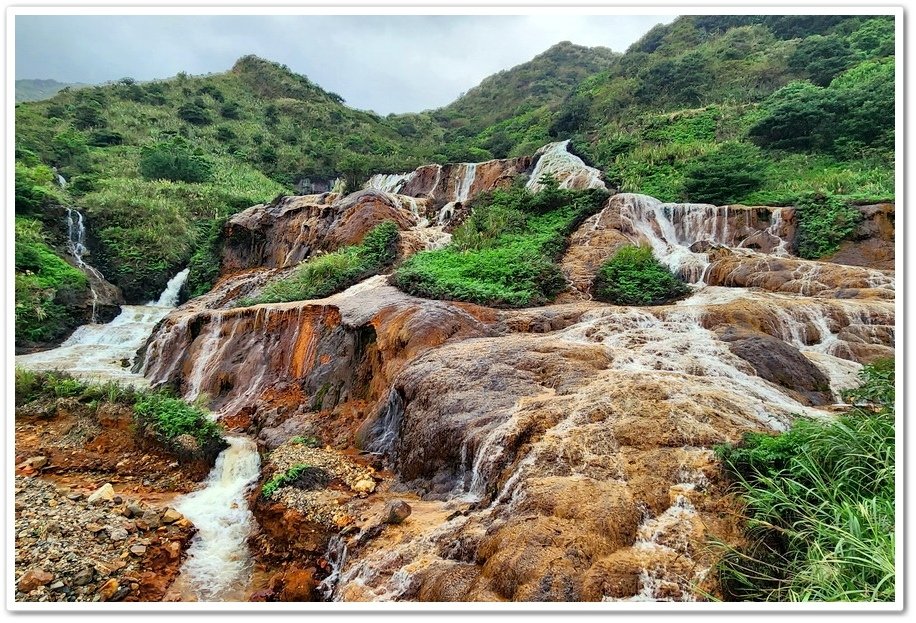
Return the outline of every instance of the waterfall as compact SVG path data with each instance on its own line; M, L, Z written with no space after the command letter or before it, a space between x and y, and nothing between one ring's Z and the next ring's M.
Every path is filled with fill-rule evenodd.
M89 278L89 286L92 299L92 308L91 323L97 323L98 292L96 288L96 282L105 280L103 274L92 266L85 262L84 257L88 250L86 246L86 231L83 214L77 210L67 208L68 231L67 250L74 259L78 267L86 273Z
M219 455L214 466L200 490L181 497L174 505L197 529L183 565L172 589L187 597L201 601L248 601L247 589L253 569L253 562L248 549L247 540L254 526L254 519L245 499L260 475L260 459L255 442L247 437L227 437L229 447Z
M415 172L391 174L378 174L372 175L365 185L364 189L373 189L392 194L395 194L413 178Z
M525 186L529 191L536 192L541 189L540 179L545 174L552 175L559 183L560 188L569 189L573 188L578 189L606 188L600 171L587 165L583 161L568 150L569 140L549 144L538 151L539 155L535 168Z
M471 188L476 178L477 163L463 163L461 166L461 174L456 189L456 196L455 203L464 203L468 200Z
M333 601L335 596L336 589L341 577L342 570L346 562L347 550L346 542L338 535L334 535L329 541L327 553L325 557L328 562L331 569L330 574L318 585L318 590L326 600Z
M185 268L170 279L157 301L148 303L148 306L164 307L171 308L176 306L181 288L186 281L189 274L190 268Z
M143 347L157 323L173 309L177 301L177 294L188 275L188 269L184 269L173 277L157 301L146 305L123 305L119 315L106 325L93 323L79 326L59 348L16 357L16 365L35 370L65 370L76 376L97 381L119 381L137 385L147 385L147 380L131 371L139 349Z

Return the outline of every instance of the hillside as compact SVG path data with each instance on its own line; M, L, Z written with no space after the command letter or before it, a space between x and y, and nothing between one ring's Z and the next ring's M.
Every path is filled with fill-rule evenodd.
M23 102L38 101L51 98L64 88L71 88L88 86L82 83L67 83L61 82L51 79L19 79L15 81L15 99L16 103Z
M528 156L551 140L571 138L574 150L603 172L612 187L669 200L815 206L836 213L831 206L893 199L893 23L890 19L861 17L692 16L656 27L622 55L561 42L524 64L492 76L447 107L417 114L381 116L347 107L343 99L281 65L252 56L241 58L229 72L141 83L128 78L114 84L61 92L49 100L16 106L17 231L31 232L19 246L42 244L48 253L63 252L64 224L52 205L78 206L87 218L91 261L134 303L151 299L179 269L192 263L187 292L203 293L215 275L212 258L225 217L281 194L329 190L337 177L356 189L374 172L405 172L427 163L478 162L497 157ZM17 309L39 327L49 313L67 327L66 313L53 314L44 292L58 280L40 287L22 278ZM51 166L69 183L60 189Z
M548 118L558 108L570 91L584 79L607 69L620 55L607 48L579 46L569 42L560 42L527 62L489 77L450 104L431 113L433 119L446 130L446 142L470 146L469 140L491 126L515 117L536 118ZM490 139L479 145L489 157L502 158L509 155L511 145ZM528 136L525 144L515 146L515 155L530 154L546 142L546 135Z

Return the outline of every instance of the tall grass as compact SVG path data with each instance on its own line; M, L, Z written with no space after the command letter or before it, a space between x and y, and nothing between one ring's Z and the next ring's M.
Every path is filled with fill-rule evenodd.
M832 423L799 421L784 435L748 434L739 447L723 446L717 450L746 506L748 545L739 549L727 548L718 569L725 595L731 599L758 601L893 601L895 594L895 468L894 383L893 361L883 361L864 367L861 387L847 396L857 404L852 411Z

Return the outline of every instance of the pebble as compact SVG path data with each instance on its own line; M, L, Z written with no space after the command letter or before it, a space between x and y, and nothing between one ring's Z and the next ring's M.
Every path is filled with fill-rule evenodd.
M135 545L130 547L130 552L137 556L141 556L146 553L147 549L146 545Z

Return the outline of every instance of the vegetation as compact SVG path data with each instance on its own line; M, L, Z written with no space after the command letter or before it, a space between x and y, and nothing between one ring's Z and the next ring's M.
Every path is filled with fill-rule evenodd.
M311 258L296 268L292 275L269 282L257 296L241 300L238 305L245 306L266 303L273 303L323 298L346 288L371 275L376 274L393 261L396 255L396 247L399 234L396 223L386 221L369 231L360 244L341 248L334 252Z
M311 469L311 466L304 464L296 464L285 471L277 473L262 486L262 494L264 498L270 498L273 493L281 487L289 485L293 483Z
M733 599L760 601L893 601L895 593L895 461L894 360L884 360L864 367L861 387L846 394L857 406L832 423L799 419L789 431L780 435L748 434L739 446L721 446L716 451L746 505L748 546L727 550L718 570L727 596Z
M861 213L836 196L811 194L796 202L798 225L796 240L798 256L808 259L818 259L833 254L838 250L839 244L853 232L862 218Z
M283 66L251 56L240 59L229 72L143 83L127 78L110 85L62 90L49 100L16 105L16 212L55 228L53 205L78 205L86 214L94 260L132 303L151 299L185 265L193 263L188 293L201 293L212 283L219 244L216 223L251 205L291 192L295 184L341 178L357 189L371 173L409 170L421 164L527 155L551 139L571 138L574 148L621 190L650 194L662 200L803 206L811 195L833 196L844 203L894 199L894 18L862 16L684 16L654 28L622 55L561 42L527 63L492 76L448 106L433 111L384 117L347 107L342 99ZM457 247L439 255L419 255L400 276L433 295L499 301L543 300L556 281L554 272L523 244L461 251L482 270L533 261L519 281L546 279L546 288L500 288L493 285L517 277L504 271L479 280L456 273ZM52 166L70 182L64 190L56 187ZM451 285L443 289L437 277L448 273ZM833 238L831 231L811 232L813 237Z
M45 233L41 223L34 219L16 216L15 223L15 332L19 343L47 342L63 337L75 326L86 319L81 317L76 302L87 299L89 284L84 273L66 262L47 245Z
M432 298L461 300L492 306L519 307L546 303L565 287L566 282L556 262L565 248L567 236L586 218L598 210L607 196L601 191L580 191L560 190L553 178L543 178L544 187L538 194L531 194L523 188L501 189L477 198L472 203L472 215L454 231L452 245L442 250L422 252L410 257L394 274L393 283L410 294Z
M103 403L116 403L132 409L138 433L151 436L183 457L187 454L187 448L175 442L180 435L191 435L197 440L199 454L212 459L225 445L221 427L200 407L192 405L164 390L140 390L114 382L98 383L88 383L75 378L64 372L35 372L18 368L15 372L15 403L17 407L38 400L53 400L59 398L72 398L95 409Z
M656 305L665 304L683 297L689 292L688 286L674 275L653 256L651 248L640 246L623 246L612 257L602 264L597 273L592 288L593 295L596 299L619 305Z

